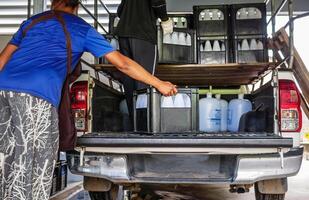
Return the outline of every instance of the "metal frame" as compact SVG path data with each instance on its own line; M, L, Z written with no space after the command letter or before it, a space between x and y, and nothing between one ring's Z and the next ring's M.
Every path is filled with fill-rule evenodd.
M86 7L84 4L80 3L81 6L94 21L95 23L95 27L97 30L99 26L105 33L109 33L108 32L104 27L99 21L98 16L97 17L91 13L92 12L88 9ZM98 5L97 7L95 6L96 7L95 10L98 10ZM94 12L97 13L97 12L98 11Z
M283 28L287 28L289 25L289 31L290 45L289 43L290 49L290 55L288 56L289 60L290 58L288 68L293 68L294 60L294 53L295 55L294 48L294 21L298 19L304 18L309 16L309 12L308 12L294 16L293 6L294 2L294 0L282 0L278 7L276 9L276 4L277 0L266 0L265 2L267 5L270 1L271 5L271 18L268 20L267 25L272 25L272 34L274 35L276 31L276 18L286 4L288 4L288 10L289 20Z
M31 16L32 0L28 0L27 7L27 18L29 19Z
M81 63L93 69L98 73L102 73L103 75L109 79L109 86L114 89L115 89L114 87L114 83L118 85L121 91L122 93L123 91L122 83L121 83L113 78L109 75L101 71L102 72L99 72L94 68L92 64L89 63L83 59L81 59ZM97 77L97 74L96 75Z

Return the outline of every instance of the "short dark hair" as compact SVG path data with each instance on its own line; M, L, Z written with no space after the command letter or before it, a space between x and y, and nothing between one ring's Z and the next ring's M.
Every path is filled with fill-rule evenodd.
M78 6L80 2L80 0L52 0L52 3L62 2L61 1L65 3L65 6L74 8Z

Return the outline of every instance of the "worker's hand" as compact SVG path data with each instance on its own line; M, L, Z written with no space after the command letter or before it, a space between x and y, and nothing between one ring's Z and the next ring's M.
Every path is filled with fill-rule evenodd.
M169 34L171 34L173 31L173 26L174 24L172 19L171 21L170 17L167 21L163 21L162 20L161 25L163 32L164 35Z
M176 85L172 84L173 83L161 81L157 88L159 91L160 92L165 96L171 96L176 95L178 91L177 90Z

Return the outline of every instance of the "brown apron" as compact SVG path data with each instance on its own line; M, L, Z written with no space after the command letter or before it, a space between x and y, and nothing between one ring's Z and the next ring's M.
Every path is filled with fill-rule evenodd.
M71 73L72 55L72 49L71 38L66 26L65 22L61 14L62 12L56 11L52 11L35 19L25 28L23 32L24 37L30 29L37 24L43 21L49 20L55 17L61 25L65 34L66 39L67 59L67 76L65 81L63 85L62 92L61 102L60 103L58 112L59 116L59 151L66 151L73 150L76 144L77 134L75 126L74 117L71 107L70 88L70 83L74 82L81 74L81 65L80 61Z

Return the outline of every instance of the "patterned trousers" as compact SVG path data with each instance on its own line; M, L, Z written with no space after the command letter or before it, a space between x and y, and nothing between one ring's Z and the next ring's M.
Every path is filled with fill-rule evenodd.
M57 157L58 145L59 140L58 125L58 120L57 109L47 102L43 100L27 94L10 92L0 91L0 200L47 200L49 199L52 182L52 177Z

